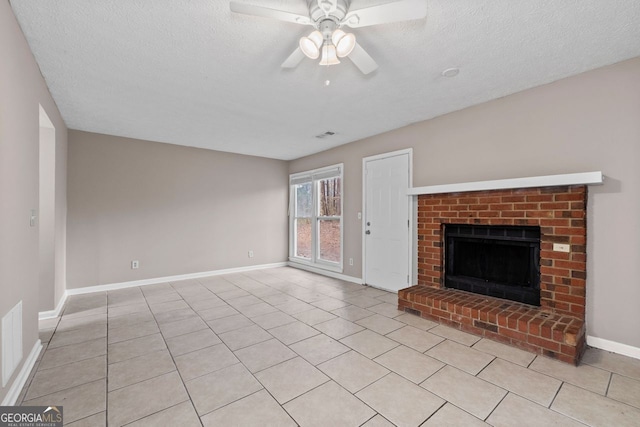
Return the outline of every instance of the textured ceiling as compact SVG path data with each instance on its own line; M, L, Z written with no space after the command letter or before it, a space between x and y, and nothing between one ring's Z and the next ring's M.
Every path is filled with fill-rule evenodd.
M358 41L379 64L379 70L364 77L349 60L328 68L306 58L296 70L282 70L280 65L310 28L259 17L231 14L228 0L14 0L10 2L68 128L280 159L297 158L569 76L640 55L640 0L428 0L427 19L354 29ZM238 0L304 14L307 0ZM351 10L387 1L352 0ZM459 66L459 76L451 78L442 77L442 70ZM314 136L329 130L337 135L320 140Z

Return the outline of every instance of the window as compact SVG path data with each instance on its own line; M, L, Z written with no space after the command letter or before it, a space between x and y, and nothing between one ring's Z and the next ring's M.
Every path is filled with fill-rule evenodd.
M316 266L322 268L341 271L342 267L342 165L330 167L302 173L291 175L290 182L291 213L290 218L290 260Z

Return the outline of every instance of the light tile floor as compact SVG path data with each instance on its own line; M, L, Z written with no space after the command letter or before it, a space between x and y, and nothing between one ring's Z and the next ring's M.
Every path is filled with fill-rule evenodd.
M499 344L398 311L394 294L290 268L279 268L69 297L62 318L41 322L41 339L45 347L19 400L25 405L64 405L66 426L266 426L462 426L489 425L500 426L640 426L640 361L590 348L578 368Z

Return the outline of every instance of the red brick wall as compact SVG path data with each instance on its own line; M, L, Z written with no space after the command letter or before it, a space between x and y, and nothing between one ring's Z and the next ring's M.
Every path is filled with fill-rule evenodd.
M584 320L586 275L586 211L587 193L586 186L540 188L423 195L418 197L418 284L436 287L443 287L443 265L444 259L443 224L518 225L541 226L540 272L541 308L556 312L568 314ZM553 251L553 243L570 244L570 253Z

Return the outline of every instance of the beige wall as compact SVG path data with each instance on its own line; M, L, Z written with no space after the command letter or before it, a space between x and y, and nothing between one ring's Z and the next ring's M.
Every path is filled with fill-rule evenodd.
M588 211L588 280L587 301L588 335L640 347L640 310L636 309L640 296L640 218L640 111L640 58L547 85L288 163L258 158L75 131L69 133L70 147L67 159L67 130L6 0L0 0L0 234L0 317L22 299L24 314L23 352L26 357L38 338L37 311L55 308L66 287L71 288L285 261L287 254L287 174L338 163L345 162L345 259L354 258L354 266L345 265L345 275L361 277L361 225L356 213L362 210L362 157L405 148L414 148L414 186L561 173L601 170L608 176L605 186L591 188ZM29 212L39 205L39 103L43 106L55 126L55 233L54 271L46 270L55 292L39 289L39 228L29 226ZM67 222L67 161L69 165L69 216ZM133 258L141 261L140 270L129 269ZM0 400L6 395L9 385L0 391ZM254 250L255 258L247 258L247 250Z
M68 243L68 288L74 288L287 261L287 162L70 130L69 134ZM132 270L130 264L132 260L140 260L140 269ZM254 250L254 258L248 258L248 250Z
M356 213L362 210L362 157L405 148L413 148L414 186L602 170L607 177L605 185L589 188L588 221L587 325L588 335L640 348L640 311L638 304L640 297L640 178L640 57L622 63L583 74L353 143L291 162L290 174L340 162L345 162L345 221L344 258L354 257L354 267L346 266L344 274L361 278L361 224Z
M58 276L58 286L64 287L64 247L66 219L66 166L67 130L41 76L40 72L7 1L1 0L0 5L0 90L0 300L0 317L4 316L19 300L23 301L23 362L38 339L38 311L45 307L50 310L54 308L63 293L56 289L48 289L47 299L40 301L39 292L39 226L29 227L30 209L38 209L39 201L39 103L43 106L56 129L56 170L54 237L56 250L48 257L55 256L54 272L49 267L46 280L49 288L54 288ZM4 398L12 382L0 391L0 402ZM21 368L19 365L12 381Z

